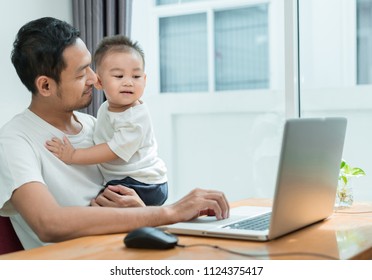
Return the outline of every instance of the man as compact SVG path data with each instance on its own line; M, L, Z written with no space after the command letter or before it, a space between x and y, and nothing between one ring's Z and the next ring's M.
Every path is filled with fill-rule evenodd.
M218 220L229 216L229 206L223 193L216 191L196 189L174 204L161 207L132 207L144 204L132 189L121 186L111 186L96 198L96 194L102 189L103 179L96 165L79 166L75 165L66 165L45 148L44 143L53 137L62 138L65 134L76 148L93 146L92 135L95 122L94 117L74 111L89 105L91 101L93 84L97 81L97 77L90 67L91 55L83 42L79 37L79 32L67 23L53 18L41 18L26 24L18 32L12 51L12 61L21 80L32 94L31 104L24 112L16 116L0 130L0 214L10 216L13 225L23 245L26 249L40 246L50 242L56 242L89 235L126 232L142 226L156 226L189 220L203 214L214 214Z

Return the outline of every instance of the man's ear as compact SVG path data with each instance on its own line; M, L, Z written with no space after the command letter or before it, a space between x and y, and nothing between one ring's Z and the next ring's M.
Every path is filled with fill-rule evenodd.
M94 86L97 90L101 90L103 89L102 82L99 76L98 75L97 73L97 81L94 85Z
M43 96L46 97L51 95L55 86L55 81L52 79L46 76L39 76L38 78L37 76L35 83L37 90L38 93Z

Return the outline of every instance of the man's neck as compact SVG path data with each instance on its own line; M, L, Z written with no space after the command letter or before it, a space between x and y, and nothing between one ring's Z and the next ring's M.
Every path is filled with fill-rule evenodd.
M63 112L50 110L50 109L46 110L32 103L31 104L28 109L38 116L51 125L62 131L65 134L70 135L74 135L78 134L81 130L82 126L75 116L72 111L70 112Z

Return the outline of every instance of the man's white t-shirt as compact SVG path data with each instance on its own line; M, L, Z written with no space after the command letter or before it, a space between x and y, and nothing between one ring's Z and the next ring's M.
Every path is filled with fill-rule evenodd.
M66 165L45 148L45 142L53 137L63 138L64 133L49 124L27 109L23 113L19 114L0 129L0 216L10 216L13 226L19 238L25 249L37 247L45 245L37 236L13 207L9 200L14 190L23 185L30 182L41 182L46 186L61 206L88 206L92 198L96 197L103 186L103 178L97 165ZM75 112L75 116L82 126L81 132L76 135L67 135L72 144L76 148L86 148L93 145L93 134L95 122L95 118L86 114Z

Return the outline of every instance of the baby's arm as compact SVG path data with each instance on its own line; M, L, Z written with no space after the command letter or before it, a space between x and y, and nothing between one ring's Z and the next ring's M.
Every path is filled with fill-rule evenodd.
M97 145L87 148L76 149L72 146L70 142L66 136L63 137L63 142L59 139L54 137L50 140L46 142L46 148L51 152L57 157L67 164L79 164L83 165L88 164L97 164L114 160L119 158L109 147L106 143L101 144Z

